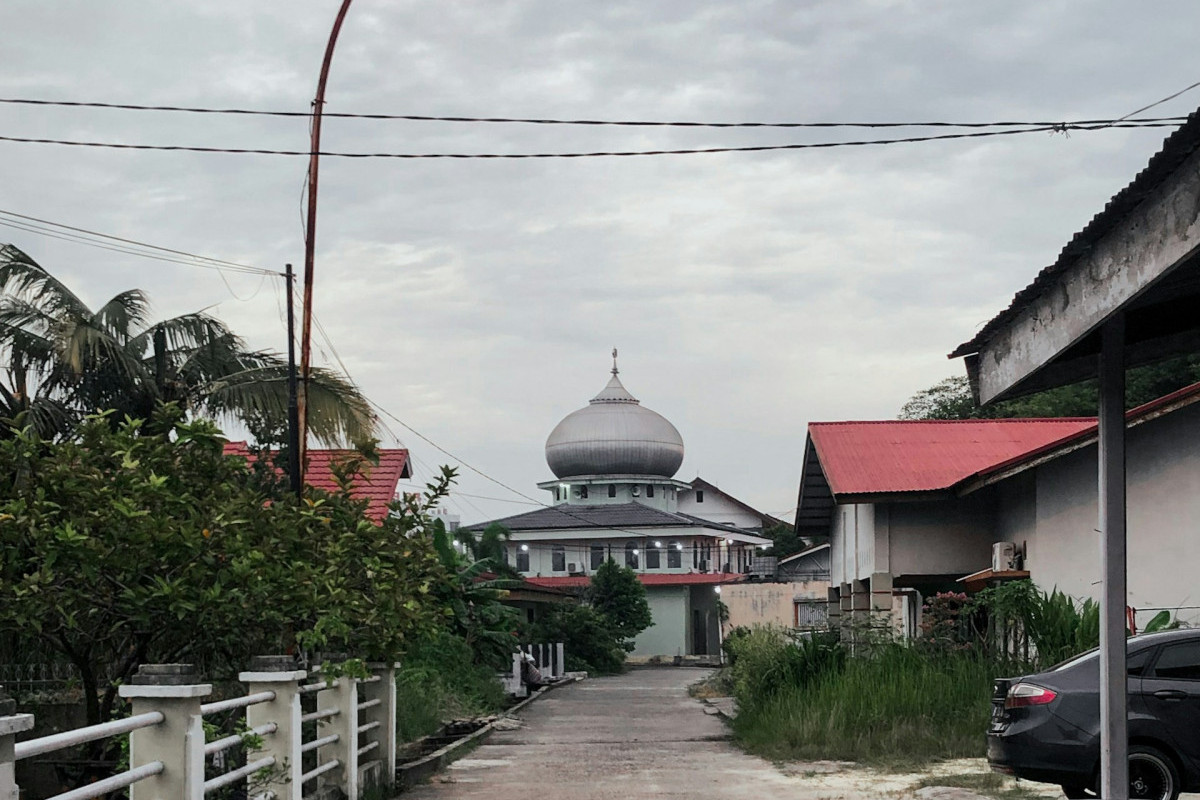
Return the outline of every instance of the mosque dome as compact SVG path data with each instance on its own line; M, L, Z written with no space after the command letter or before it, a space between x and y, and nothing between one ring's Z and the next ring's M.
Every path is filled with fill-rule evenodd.
M659 414L645 407L625 389L618 376L614 352L612 377L602 391L589 401L589 405L566 416L553 430L547 440L545 448L547 463L557 478L623 474L671 478L681 466L684 453L683 439L672 423Z

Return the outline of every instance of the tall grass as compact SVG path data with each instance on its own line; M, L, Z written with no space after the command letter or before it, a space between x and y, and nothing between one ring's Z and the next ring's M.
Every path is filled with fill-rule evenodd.
M408 742L435 732L445 721L496 712L503 708L506 698L504 690L492 669L474 662L470 648L461 638L448 633L442 633L411 647L397 673L397 734L400 742Z
M736 684L740 711L732 725L736 736L746 750L773 759L831 759L878 763L918 764L940 759L983 755L993 673L990 666L970 652L922 653L902 644L883 644L843 662L829 661L827 668L811 673L806 681L777 683L770 691L748 691L750 684ZM791 645L776 638L780 662L795 658ZM764 636L756 644L759 662L770 647Z

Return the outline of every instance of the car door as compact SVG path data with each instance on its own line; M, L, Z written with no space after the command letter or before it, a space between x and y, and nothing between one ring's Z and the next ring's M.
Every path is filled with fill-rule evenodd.
M1195 734L1200 728L1200 639L1163 644L1153 666L1143 677L1140 695L1149 714L1159 720L1179 752L1192 762L1193 769L1200 767L1200 738Z

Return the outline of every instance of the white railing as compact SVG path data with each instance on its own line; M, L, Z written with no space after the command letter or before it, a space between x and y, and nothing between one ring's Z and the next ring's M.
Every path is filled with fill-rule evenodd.
M128 787L130 800L169 798L200 800L222 788L238 784L246 786L248 795L255 799L294 800L335 790L350 800L359 800L369 786L393 784L396 770L396 719L395 664L368 664L368 678L342 677L304 684L308 672L297 668L290 658L273 656L255 659L250 670L239 675L248 692L243 696L202 704L201 700L211 694L212 685L199 683L188 665L146 665L119 693L132 703L132 717L16 743L17 734L33 729L33 715L16 713L0 696L0 800L16 799L15 761L119 735L129 734L129 770L56 796L53 800L86 800ZM204 716L245 710L241 732L205 743ZM225 753L241 746L245 751L244 765L224 770ZM302 713L302 699L316 706L314 711Z
M526 660L535 666L545 682L560 680L565 677L565 651L563 642L553 644L533 644L519 645L517 652L512 654L512 666L510 671L499 673L498 677L508 694L518 697L528 696L530 683L528 679L528 673L524 666Z

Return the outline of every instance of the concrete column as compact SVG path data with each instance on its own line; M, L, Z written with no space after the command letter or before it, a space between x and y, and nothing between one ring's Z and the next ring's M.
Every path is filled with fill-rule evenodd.
M129 735L130 768L134 769L156 762L163 763L163 772L137 782L130 787L130 800L164 800L169 797L184 800L203 800L205 738L202 724L201 699L211 693L211 684L198 684L193 665L187 664L142 665L129 683L119 687L120 696L132 701L132 714L136 715L158 711L164 715L163 723L136 730Z
M336 679L336 684L317 693L317 712L337 709L337 713L318 722L317 739L338 733L338 740L317 749L319 765L337 759L341 765L318 778L322 789L329 787L339 790L348 798L356 800L360 797L359 789L357 740L358 714L358 680L344 675Z
M369 663L368 667L373 675L380 678L376 681L359 685L359 702L379 700L379 704L363 710L359 724L364 725L378 722L378 726L363 737L365 741L378 741L378 746L364 756L365 760L379 760L383 786L393 785L396 768L396 710L397 702L395 672L397 665L393 663Z
M14 747L16 734L32 729L34 725L34 716L30 714L17 714L15 700L9 698L2 688L0 688L0 800L18 800L19 792L15 779L15 766Z
M1099 796L1109 800L1126 800L1129 791L1128 754L1126 610L1127 598L1125 418L1124 404L1125 386L1124 360L1125 330L1124 316L1117 315L1102 328L1099 373L1098 453L1099 457L1099 527L1101 534L1101 569L1104 582L1101 599L1100 653L1101 770Z
M556 651L556 657L557 665L555 677L561 678L565 677L565 644L560 642L555 645Z
M295 659L289 655L259 656L251 659L250 670L239 674L239 680L247 684L247 694L270 691L275 693L275 700L250 706L246 708L246 726L251 729L270 723L276 724L275 733L262 734L262 748L248 760L273 756L275 760L272 781L261 788L273 792L276 800L300 800L302 796L302 766L301 697L298 683L307 676L306 671L297 669Z

